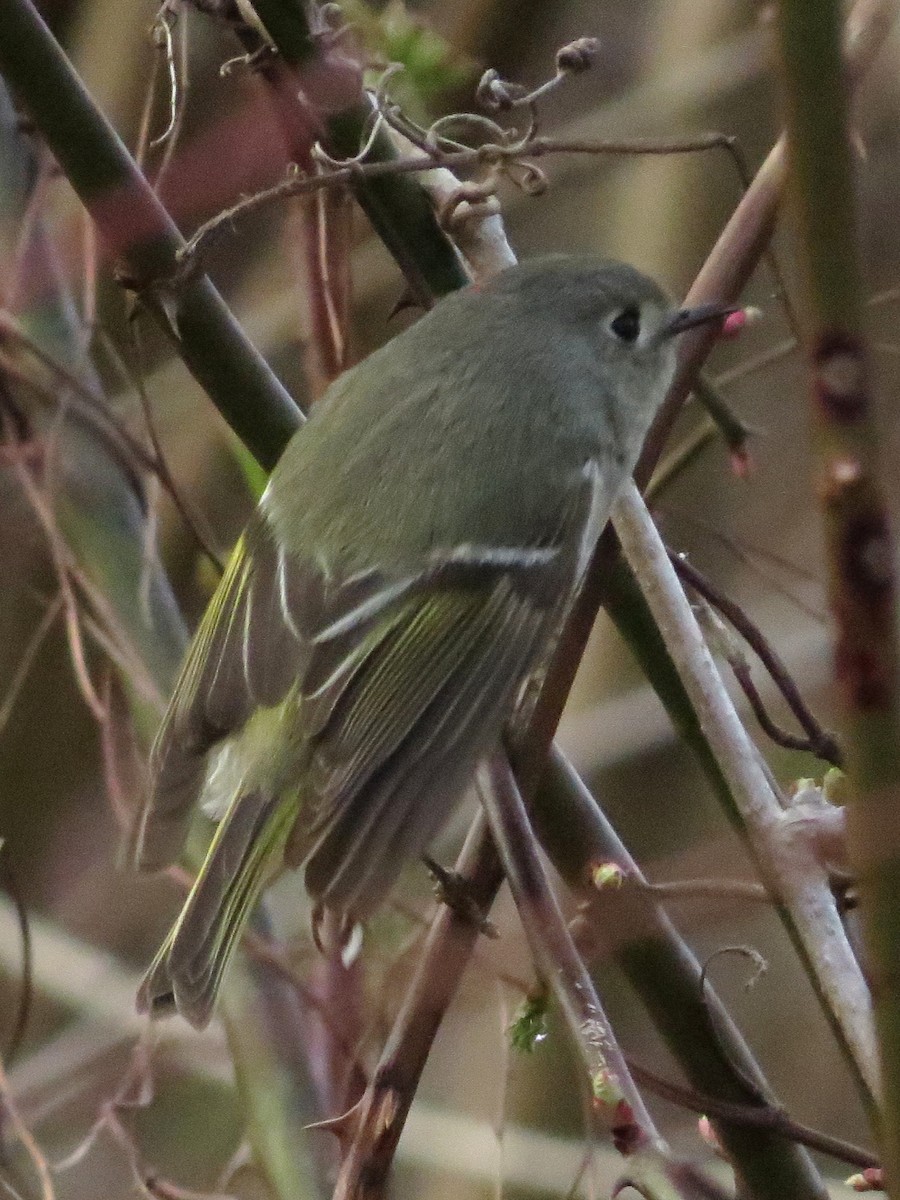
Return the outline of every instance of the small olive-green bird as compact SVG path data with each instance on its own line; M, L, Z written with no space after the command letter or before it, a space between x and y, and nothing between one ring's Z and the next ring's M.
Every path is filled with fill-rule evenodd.
M444 299L422 319L333 383L284 452L193 640L153 751L154 792L141 823L137 858L143 867L162 867L178 856L195 801L220 822L204 865L141 990L140 1004L155 1011L175 1007L198 1027L208 1022L224 969L261 890L284 867L304 867L306 888L316 903L361 921L384 899L404 865L421 854L469 785L479 761L494 748L534 674L544 668L584 567L674 373L676 333L725 314L719 306L677 311L654 282L628 266L586 257L558 256L530 261Z

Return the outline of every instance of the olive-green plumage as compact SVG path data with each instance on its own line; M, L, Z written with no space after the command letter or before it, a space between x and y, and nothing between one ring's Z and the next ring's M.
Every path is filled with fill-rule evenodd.
M141 823L138 860L146 867L164 866L178 854L196 800L221 819L210 852L181 915L146 979L140 1001L153 1009L173 1003L196 1025L208 1021L223 970L259 892L283 865L303 867L312 898L355 919L365 918L389 891L405 862L421 854L467 786L479 760L494 747L529 675L543 666L593 542L634 462L673 373L673 334L686 325L653 282L625 265L561 256L531 261L442 301L432 312L334 383L284 453L198 630L154 749L155 792Z

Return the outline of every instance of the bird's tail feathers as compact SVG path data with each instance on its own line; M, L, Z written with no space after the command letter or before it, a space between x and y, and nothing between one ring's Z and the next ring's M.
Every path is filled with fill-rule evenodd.
M138 1009L161 1015L177 1009L194 1027L203 1028L210 1020L222 978L233 950L246 925L258 897L282 864L284 845L296 815L296 798L259 790L237 796L220 824L179 918L147 972L138 995Z

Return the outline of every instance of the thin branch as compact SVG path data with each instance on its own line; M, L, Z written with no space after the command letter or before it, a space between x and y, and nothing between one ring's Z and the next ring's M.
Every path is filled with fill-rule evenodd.
M820 579L813 573L767 549L753 545L746 544L741 540L729 536L709 523L680 511L676 519L690 525L725 548L737 561L743 564L760 579L795 607L821 625L827 624L828 618L824 611L808 603L804 599L788 589L775 572L776 568L818 587L822 586ZM764 568L760 563L767 563L768 569Z
M615 1147L626 1156L650 1145L665 1146L631 1078L590 978L568 930L546 876L519 789L503 752L498 752L478 772L477 785L490 828L525 931L533 959L543 981L555 997L588 1076L596 1114L611 1133Z
M667 141L644 139L603 141L567 140L536 137L523 146L488 145L451 151L433 149L425 153L382 161L366 162L348 161L327 171L310 175L298 171L279 183L243 199L201 224L178 255L183 270L192 268L204 256L215 237L230 230L236 221L274 203L294 196L305 195L324 188L401 175L418 174L439 168L454 169L497 166L507 169L521 163L522 157L537 158L558 154L599 155L645 155L682 154L719 149L732 143L727 135L715 133L695 138L672 139Z
M672 901L696 899L730 901L748 901L770 905L773 899L761 884L741 880L721 879L695 879L664 882L639 882L628 876L623 881L625 887L634 887L636 893L654 901Z
M811 738L797 736L781 728L770 715L752 677L749 664L743 659L729 657L729 664L736 680L747 700L761 728L773 743L783 748L814 755L836 766L841 766L841 757ZM833 739L829 739L831 745L837 747Z
M334 1131L350 1140L332 1200L374 1200L382 1195L393 1157L437 1030L458 986L479 932L474 924L445 905L440 908L430 928L411 981L363 1100ZM456 868L474 903L485 912L490 908L504 876L481 813L470 830Z
M730 302L738 297L771 240L786 181L786 141L782 134L763 162L696 278L685 300L686 306L711 301ZM684 335L679 341L678 368L664 407L654 423L645 445L636 474L640 486L647 482L658 460L680 410L691 391L698 370L712 349L717 332L710 327L700 327ZM857 0L847 19L844 31L844 54L849 87L853 89L869 69L888 36L896 15L894 0Z
M14 710L16 703L37 656L53 624L63 609L63 598L58 594L47 606L41 618L23 649L0 704L0 735L3 732Z
M74 676L86 704L95 720L102 725L107 714L90 674L82 634L78 603L72 585L67 551L56 522L51 504L36 484L28 467L19 457L13 460L17 476L27 499L44 533L58 582Z
M7 360L2 361L3 369L17 374L17 378L36 392L41 399L58 406L60 402L60 390L64 393L67 402L77 406L77 410L99 430L114 452L123 460L122 464L135 483L138 468L154 471L157 466L140 444L97 394L35 340L12 313L0 309L0 347L5 340L14 342L50 374L58 390L48 390L32 375L16 371L15 364Z
M7 1114L16 1137L28 1155L40 1184L41 1200L55 1200L55 1192L49 1165L36 1140L22 1118L15 1103L2 1059L0 1057L0 1104Z
M879 1166L879 1157L866 1149L798 1122L782 1109L772 1106L755 1106L724 1101L664 1079L629 1058L629 1066L636 1079L651 1092L689 1111L736 1125L780 1135L791 1141L844 1162L863 1168Z
M809 966L841 1041L871 1098L879 1095L879 1075L868 987L847 938L824 870L801 837L789 838L780 800L773 791L771 780L733 707L662 542L636 488L631 483L614 509L613 522L625 555L637 578L742 816L759 872L777 900L789 910L802 958Z
M130 330L137 359L137 369L134 375L133 382L138 395L147 431L153 451L153 461L155 474L170 496L182 520L198 546L220 576L224 574L225 566L221 558L212 547L211 541L201 528L195 515L184 498L169 466L159 436L144 378L144 361L143 344L138 327L131 322Z
M740 605L728 597L685 557L670 550L669 558L677 574L719 612L734 628L757 655L806 735L806 741L794 739L777 728L768 716L748 675L742 678L739 664L730 664L745 691L757 717L772 739L793 749L806 750L837 766L842 766L842 754L834 735L823 729L807 705L783 661L762 632Z
M670 920L663 906L648 892L646 880L587 787L555 746L533 804L533 817L541 844L567 885L583 902L572 931L589 962L613 960L643 1002L651 1019L693 1089L739 1106L778 1107L777 1100L753 1055L711 984L704 984L701 966ZM739 1176L745 1194L760 1200L781 1200L787 1196L809 1200L826 1200L827 1191L807 1153L768 1133L714 1118L718 1137ZM622 887L601 885L611 868L628 882Z

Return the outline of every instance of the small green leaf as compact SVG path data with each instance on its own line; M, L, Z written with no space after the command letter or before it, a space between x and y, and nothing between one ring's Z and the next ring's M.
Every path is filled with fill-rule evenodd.
M523 1053L531 1053L539 1043L545 1040L548 1034L547 1022L548 998L546 992L539 992L526 998L509 1028L512 1048Z

